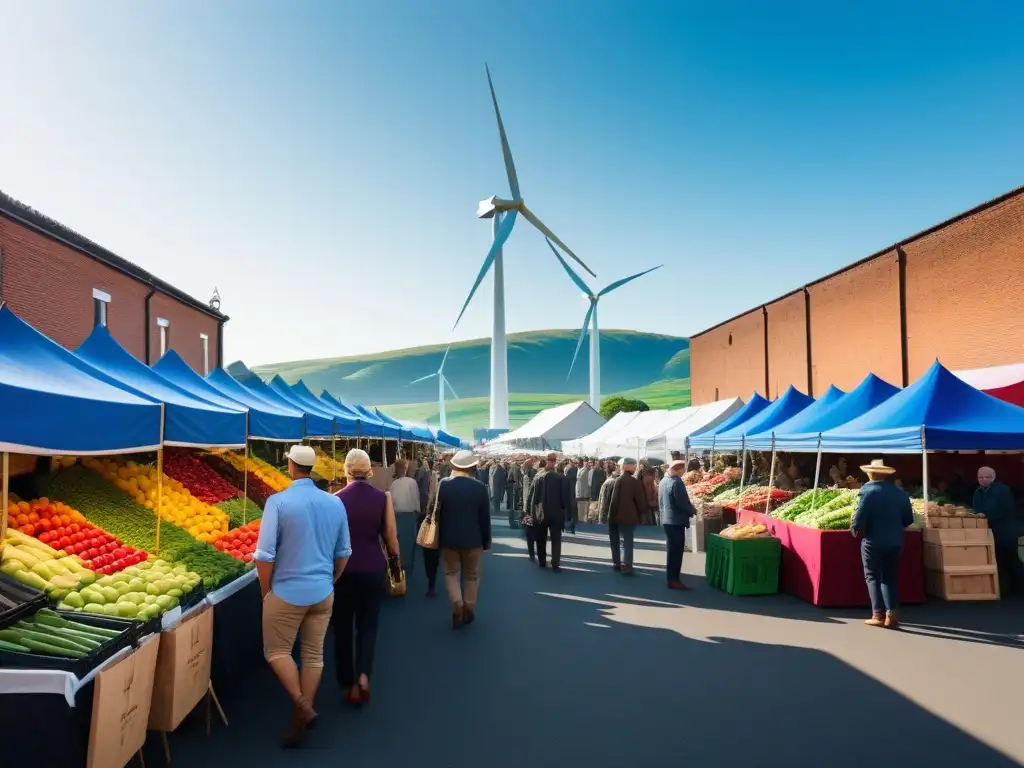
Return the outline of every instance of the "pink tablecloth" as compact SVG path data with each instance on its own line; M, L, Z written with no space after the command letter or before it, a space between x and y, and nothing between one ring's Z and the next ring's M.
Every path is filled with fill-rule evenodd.
M858 607L870 605L863 573L859 539L854 539L848 531L822 531L800 526L749 510L739 510L738 517L740 522L756 521L767 526L770 532L780 540L782 547L782 559L779 591L796 596L820 607ZM907 530L905 534L900 570L899 599L902 604L917 604L925 602L922 534L918 530Z

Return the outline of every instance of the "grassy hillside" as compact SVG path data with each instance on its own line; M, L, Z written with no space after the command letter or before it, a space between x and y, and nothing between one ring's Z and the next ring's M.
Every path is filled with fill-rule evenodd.
M290 384L302 379L315 393L325 389L347 400L380 404L426 402L437 399L437 386L434 379L410 385L413 380L438 370L445 348L442 344L354 357L301 361L254 366L253 372L266 379L278 373ZM585 343L569 381L566 376L578 338L578 330L550 330L509 335L508 343L509 390L516 393L573 394L587 391L590 351ZM602 390L613 392L642 387L659 380L689 377L689 344L685 338L607 329L601 333ZM478 339L453 344L445 369L448 380L463 399L489 395L490 339Z

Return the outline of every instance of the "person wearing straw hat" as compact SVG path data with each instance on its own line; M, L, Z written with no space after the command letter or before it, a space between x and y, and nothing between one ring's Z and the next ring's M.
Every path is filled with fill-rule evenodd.
M862 536L861 549L863 566L872 609L872 617L864 622L869 626L898 629L898 587L901 555L905 528L913 522L912 504L906 492L889 481L896 471L879 458L859 468L868 476L868 482L861 488L858 505L850 523L853 534Z

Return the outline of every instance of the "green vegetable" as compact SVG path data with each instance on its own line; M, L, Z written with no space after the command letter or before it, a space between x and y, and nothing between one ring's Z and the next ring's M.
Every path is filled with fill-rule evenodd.
M27 647L16 643L3 640L0 640L0 651L16 652L21 653L29 653L30 649Z
M82 651L69 649L33 639L26 638L19 643L29 649L30 651L46 655L57 656L68 658L83 658L88 654Z
M11 641L22 643L27 639L36 640L53 646L86 653L93 649L83 644L60 636L54 632L38 631L33 625L26 622L19 622L4 632L16 632L20 639L5 638Z
M251 500L245 500L243 517L243 499L240 497L223 501L213 505L228 514L230 519L230 528L233 529L253 521L262 517L263 511Z
M34 623L45 624L55 627L63 628L95 636L99 639L109 639L119 637L122 633L121 631L98 627L66 619L50 609L42 609L32 617Z

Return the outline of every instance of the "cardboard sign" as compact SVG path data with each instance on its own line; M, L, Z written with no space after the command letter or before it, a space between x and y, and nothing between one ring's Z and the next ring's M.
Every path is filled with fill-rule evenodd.
M167 732L175 730L181 722L207 694L210 680L213 637L213 610L212 606L195 613L172 629L161 633L160 651L157 661L151 708L148 723L150 730Z
M95 681L87 763L87 768L123 768L145 743L151 705L155 671L160 644L160 636L155 634L145 637L136 651L97 675Z

